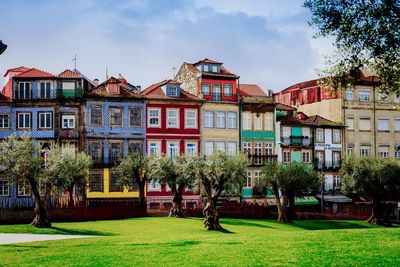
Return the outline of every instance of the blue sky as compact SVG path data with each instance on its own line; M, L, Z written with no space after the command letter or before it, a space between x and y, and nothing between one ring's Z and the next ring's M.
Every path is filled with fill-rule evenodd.
M101 82L106 78L106 67L110 76L121 74L133 84L140 85L144 88L161 80L173 78L173 67L179 68L183 62L194 62L205 57L223 62L227 69L241 76L240 83L256 83L264 89L281 90L295 83L315 78L316 74L315 69L323 66L324 56L332 52L332 48L329 40L313 38L314 31L307 26L309 14L302 6L302 0L144 0L137 1L107 0L26 1L18 0L1 0L0 5L0 39L9 46L5 53L0 56L0 72L4 74L6 69L19 66L37 67L55 73L74 67L72 59L77 53L77 68L91 79L98 78Z

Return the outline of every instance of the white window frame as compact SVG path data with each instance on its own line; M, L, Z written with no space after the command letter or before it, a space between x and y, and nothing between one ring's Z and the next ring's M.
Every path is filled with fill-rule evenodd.
M228 112L227 117L227 128L230 129L237 129L237 112Z
M18 112L17 115L17 128L20 129L30 129L32 125L32 114L29 112ZM29 126L25 125L25 120L26 118L24 117L28 116L29 118ZM20 120L21 122L20 117L22 114L23 116L22 115L23 119L23 127L20 127Z
M317 128L316 131L316 135L315 142L319 143L323 143L325 142L324 137L324 129L322 128Z
M161 108L157 108L149 107L148 110L148 122L147 124L149 128L160 128L161 126ZM155 119L156 118L158 122L157 124L152 124L150 123L151 119ZM151 115L151 111L157 111L158 115L157 116Z
M359 130L362 131L371 131L371 118L359 118ZM360 122L362 121L366 121L368 120L369 122L369 129L362 129L361 126L364 125Z
M1 118L0 119L0 129L10 129L10 122L11 122L10 118L10 114L8 113L0 113L1 116L5 116ZM7 127L5 127L6 123L7 121Z
M339 144L341 143L341 133L340 129L332 129L332 143Z
M51 112L43 112L39 111L38 114L38 128L41 129L52 129L53 121L53 113ZM43 116L44 114L44 124L46 125L41 125L42 119L41 121L41 116ZM49 126L47 126L47 125L49 121ZM49 117L46 115L50 115Z
M302 154L302 162L305 163L310 163L311 161L311 153L308 151L303 151Z
M0 195L1 197L10 196L10 181L7 179L3 179L4 178L0 179L0 180L2 183L2 185L0 187Z
M39 81L38 86L38 93L40 98L43 99L51 99L52 97L52 87L53 89L52 82L50 81ZM46 85L48 84L50 85L49 92L49 97L46 97L41 94L41 84L44 84L45 88L45 93L46 95L46 90L48 89Z
M264 145L264 155L274 155L274 143L269 142L265 142Z
M267 112L264 114L265 118L265 125L264 127L265 131L273 131L273 116L274 118L273 114L275 113L271 112Z
M243 112L242 115L243 120L243 124L242 126L243 130L251 130L251 117L252 113L250 112Z
M237 153L237 143L235 142L227 142L227 153L230 155L236 155Z
M169 89L169 96L174 97L178 97L178 87L176 86L170 86Z
M172 158L180 155L180 142L178 141L167 141L166 147L167 149L166 153L169 158ZM171 145L174 145L176 150L175 154L170 153L171 151L171 147L172 149Z
M251 114L253 115L254 129L254 131L262 131L263 129L262 120L263 122L262 118L262 114L257 114L259 115L258 117L256 113Z
M17 185L17 195L20 197L30 197L32 194L29 181L25 179L25 180L22 181L23 184L22 185L20 184Z
M252 188L252 173L251 171L247 171L246 174L246 180L244 185L244 189L245 188L249 189Z
M217 111L216 114L216 128L221 129L225 129L226 127L226 112L222 111ZM221 124L219 123L223 123L223 125ZM222 115L224 116L221 116Z
M75 129L75 115L62 115L62 129ZM65 122L67 122L67 127L65 127Z
M400 119L399 117L395 117L394 120L393 124L394 126L394 131L396 132L400 132Z
M149 140L148 141L148 155L150 156L154 156L156 157L161 156L161 141ZM156 153L154 154L151 153L152 145L153 144L155 144L157 149Z
M347 130L354 130L354 117L347 117L346 122Z
M360 156L363 157L368 157L371 153L371 146L360 146Z
M197 109L185 109L185 129L197 129L198 127L198 113ZM194 117L190 117L189 114L189 113L194 112ZM194 123L192 125L188 122L193 121Z
M204 111L204 127L207 128L214 128L214 112L212 111Z
M381 118L377 118L378 130L378 131L389 132L389 118L379 117Z
M282 162L285 163L290 163L291 161L291 152L289 151L283 151L282 154Z
M197 155L198 150L197 149L197 142L193 141L194 142L185 142L185 155L188 156L193 156ZM189 147L190 146L192 147Z
M32 97L32 83L30 82L20 82L18 83L17 94L17 99L29 99ZM21 92L21 86L19 85L24 84L23 89L23 96L22 98L20 97L21 93L20 90ZM26 84L29 84L29 93L27 97L26 98L27 91L26 93L27 89Z
M215 144L215 151L222 151L222 152L226 151L226 142L224 141L216 141ZM222 149L222 145L223 143L223 147Z
M369 90L361 89L363 90L359 90L359 101L362 102L370 102L371 98L371 91Z
M147 190L150 192L161 191L161 184L152 179L147 183Z
M346 101L353 101L354 97L354 91L351 89L347 89L346 92Z
M180 122L179 114L180 112L179 108L168 108L166 109L166 113L167 119L166 128L179 128ZM170 112L176 112L176 116L170 116ZM176 124L170 124L170 123L172 119L176 120Z
M204 155L209 156L207 155L211 155L213 154L215 150L214 146L214 142L210 141L206 141L205 143L204 141ZM211 149L210 150L210 151L207 150Z

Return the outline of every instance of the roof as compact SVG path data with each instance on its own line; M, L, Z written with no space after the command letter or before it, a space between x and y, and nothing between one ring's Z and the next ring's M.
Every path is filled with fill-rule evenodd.
M312 115L314 116L310 116L306 119L302 121L318 126L344 126L340 123L334 122L323 117L318 115Z
M296 111L297 109L293 107L283 104L279 103L276 103L276 108L277 110L286 111Z
M177 100L201 100L201 99L183 90L180 90L180 97L172 97L165 95L162 89L160 88L164 85L169 84L176 84L180 85L180 83L174 80L169 79L171 80L164 80L160 82L154 84L148 87L140 93L142 94L140 95L146 96L150 98L164 99Z
M56 77L52 74L36 68L31 68L13 77L17 78L52 78Z
M262 88L255 84L240 84L240 91L239 91L241 96L262 96L267 97L266 93L262 90Z
M319 79L313 79L315 80L311 80L303 82L298 83L290 86L280 92L279 92L276 94L287 92L285 91L289 91L299 89L310 88L314 87L318 87L319 85L318 83Z
M234 78L236 79L240 77L239 76L230 72L223 66L220 67L221 72L220 73L208 72L201 71L195 66L201 63L208 63L219 64L223 64L223 63L210 60L206 58L195 63L190 63L184 62L183 65L186 65L192 72L197 73L201 73L202 75L209 76L221 77L221 76L225 77Z
M223 64L222 62L218 62L213 60L207 59L209 58L205 58L202 60L197 61L199 62L193 63L193 65L197 65L203 63L218 64Z
M59 78L82 78L82 76L78 72L70 70L71 69L67 69L65 70L59 74L58 75Z
M113 97L130 97L143 98L142 96L137 93L133 92L130 88L126 80L124 79L118 79L114 77L111 77L105 81L92 89L87 93L88 96L92 96ZM111 94L107 91L107 87L105 87L109 84L118 84L120 91L119 95Z
M0 102L11 102L11 99L7 97L0 93Z
M24 72L30 69L30 68L23 66L18 67L9 69L8 69L4 75L4 77L7 76L8 73L11 72Z

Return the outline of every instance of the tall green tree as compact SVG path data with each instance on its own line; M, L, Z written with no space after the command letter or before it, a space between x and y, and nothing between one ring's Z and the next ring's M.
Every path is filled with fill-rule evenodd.
M356 193L361 196L372 200L372 213L368 221L370 224L390 225L388 215L384 210L382 201L386 199L396 200L400 200L400 165L396 160L373 157L361 158L354 155L352 156L346 157L342 164L340 171L342 190L348 193Z
M335 38L334 44L336 48L336 52L334 56L328 60L328 67L322 75L332 77L326 81L331 85L336 86L340 83L345 84L352 80L348 75L355 79L360 78L360 69L365 68L370 69L380 77L382 84L381 89L386 93L393 92L400 95L400 36L399 32L400 24L400 1L396 0L306 0L303 5L311 11L311 19L309 23L313 28L317 30L317 36L328 37L330 36Z
M132 152L134 153L129 153L127 157L122 160L119 165L113 168L119 178L122 185L127 186L131 186L133 182L137 183L139 190L139 206L146 209L146 202L145 187L149 177L150 169L150 158L138 152Z
M0 162L5 171L5 173L9 178L14 180L18 183L22 183L26 180L28 181L34 198L35 204L34 213L35 211L35 217L31 224L37 227L51 227L46 205L45 204L39 192L39 188L40 178L43 177L44 163L42 158L38 156L40 152L37 146L34 145L31 139L26 136L21 139L17 139L15 135L7 138L0 145ZM44 180L43 183L47 183Z
M189 168L187 168L189 174L197 177L200 181L207 199L207 203L203 211L204 217L205 215L204 225L207 230L224 230L219 221L219 215L216 204L219 198L224 191L227 194L238 194L246 177L246 170L248 162L247 157L243 154L232 156L224 152L217 152L212 155L207 157L201 156L189 158Z
M273 161L266 164L263 169L261 174L260 185L265 188L271 187L274 193L278 212L278 217L277 221L281 223L290 223L294 216L294 205L295 197L303 197L317 192L321 186L321 177L314 171L310 165L295 162L286 164L281 164Z
M182 205L183 197L182 195L185 188L194 189L198 185L197 181L196 176L191 173L189 169L192 167L191 162L188 158L182 157L177 157L171 158L167 156L163 156L158 158L152 158L150 166L151 166L151 178L155 180L161 184L167 184L169 187L173 195L173 205L168 216L173 217L184 217L184 214Z
M73 194L73 190L75 186L79 186L85 189L88 182L90 173L90 169L92 165L92 158L83 152L77 152L73 149L64 149L56 144L54 147L49 150L46 163L45 175L55 189L62 191L67 190L69 197L69 204L74 205Z

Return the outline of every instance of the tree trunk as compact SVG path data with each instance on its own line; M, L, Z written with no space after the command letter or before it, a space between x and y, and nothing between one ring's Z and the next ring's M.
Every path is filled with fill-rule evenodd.
M288 223L292 222L292 221L294 218L294 196L288 196L287 201L288 201L287 210L287 221Z
M137 179L137 181L139 188L139 207L145 209L147 211L146 199L145 194L145 181L143 181L139 179Z
M207 203L205 208L203 209L203 213L205 217L204 221L204 225L207 230L215 230L220 231L224 230L220 224L219 221L219 214L216 208L216 204L217 198L207 197Z
M68 187L68 194L69 198L68 199L68 205L69 207L73 207L74 206L73 191L73 186L69 186L71 187Z
M35 210L35 217L31 224L32 225L39 228L46 228L51 227L51 224L48 217L47 207L43 204L38 188L37 184L34 178L32 177L28 177L28 180L30 183L32 191L35 201L35 207L34 212Z
M391 226L391 223L387 216L385 216L385 212L384 211L380 200L378 199L373 199L372 202L372 213L370 217L367 221L368 223L373 224L387 226Z
M280 200L279 191L276 183L274 183L272 187L275 197L278 213L278 217L277 222L280 223L287 223L287 220L286 207L282 205L281 201Z
M47 208L49 208L49 203L51 195L52 185L49 183L46 184L45 195L43 199L43 205Z
M177 192L175 192L172 203L173 205L171 209L170 210L169 217L174 217L183 218L184 216L182 204L182 200L183 200L181 193Z

